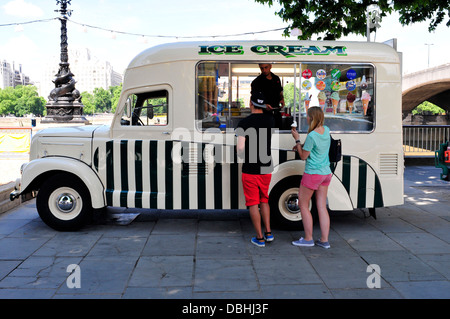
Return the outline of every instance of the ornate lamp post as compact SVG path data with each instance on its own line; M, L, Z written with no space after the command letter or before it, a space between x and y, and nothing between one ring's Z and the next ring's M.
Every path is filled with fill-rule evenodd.
M75 87L76 82L73 78L74 74L70 71L68 59L67 26L66 28L67 17L71 15L72 10L68 10L66 6L70 5L71 0L57 0L56 3L60 5L60 9L54 12L60 12L61 15L59 19L61 22L61 44L60 67L55 79L53 80L55 87L50 93L48 98L49 100L46 106L47 110L47 115L40 123L83 123L87 124L88 122L83 115L83 106L80 93Z

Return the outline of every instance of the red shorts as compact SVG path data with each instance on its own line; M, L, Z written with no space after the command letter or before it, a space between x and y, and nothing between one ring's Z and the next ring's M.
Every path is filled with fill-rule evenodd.
M269 186L271 179L271 174L265 174L261 175L251 174L242 173L242 178L244 194L246 201L246 206L250 206L257 205L261 203L268 203L268 197L269 199L268 192Z
M313 174L304 173L302 178L301 181L301 185L313 190L317 190L321 185L326 186L330 184L332 176L332 174L325 175Z

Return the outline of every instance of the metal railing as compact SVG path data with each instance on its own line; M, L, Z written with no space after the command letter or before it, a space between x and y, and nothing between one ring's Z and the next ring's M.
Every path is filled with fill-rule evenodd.
M450 140L450 125L403 125L403 145L405 157L434 157L434 152L439 149L440 145Z

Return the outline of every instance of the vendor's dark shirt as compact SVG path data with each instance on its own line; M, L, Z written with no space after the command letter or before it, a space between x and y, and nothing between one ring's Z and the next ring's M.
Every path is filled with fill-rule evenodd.
M236 129L236 136L245 136L245 157L242 169L242 173L253 174L270 174L273 170L271 154L271 144L272 132L275 125L273 116L263 113L254 113L240 121Z
M273 108L279 108L280 106L281 94L280 94L283 90L280 79L276 74L271 73L272 78L271 80L267 79L265 75L261 74L251 82L251 92L262 92L266 100L266 104L269 104Z

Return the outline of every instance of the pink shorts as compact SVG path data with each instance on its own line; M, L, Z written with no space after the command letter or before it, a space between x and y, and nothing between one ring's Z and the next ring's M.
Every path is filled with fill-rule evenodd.
M257 205L261 203L268 203L269 198L268 193L269 186L271 179L271 174L258 175L242 173L242 178L244 194L246 201L246 206L250 206Z
M301 181L301 185L313 190L317 190L320 186L327 186L331 183L332 174L325 175L313 174L304 173L302 178Z

